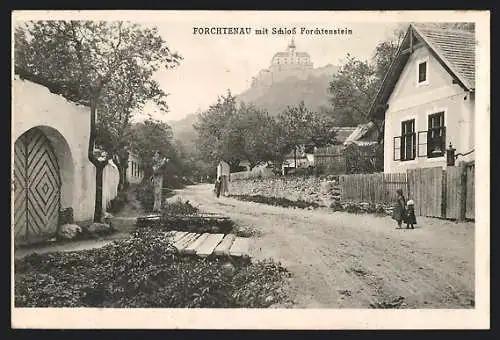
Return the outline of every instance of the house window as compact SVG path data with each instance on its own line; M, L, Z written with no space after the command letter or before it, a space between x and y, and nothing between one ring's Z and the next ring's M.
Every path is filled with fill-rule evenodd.
M427 157L432 158L444 156L445 148L445 135L444 116L444 112L440 112L429 115L428 118L427 145Z
M427 62L422 62L418 64L418 84L426 82L427 78Z
M416 152L416 141L415 124L415 120L413 119L411 120L403 121L401 124L401 137L400 160L403 161L414 160Z

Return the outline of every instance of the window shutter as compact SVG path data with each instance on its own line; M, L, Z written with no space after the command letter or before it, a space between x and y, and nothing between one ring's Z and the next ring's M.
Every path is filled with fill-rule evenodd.
M415 159L416 158L417 150L417 137L416 133L412 133L411 137L412 139L412 150L411 159Z
M399 136L395 137L394 136L393 149L393 159L394 161L398 161L401 160L401 137Z
M427 157L428 134L428 131L419 131L418 134L418 151L417 156L420 157Z
M443 121L442 134L442 148L444 154L446 151L446 126L445 128L444 123Z

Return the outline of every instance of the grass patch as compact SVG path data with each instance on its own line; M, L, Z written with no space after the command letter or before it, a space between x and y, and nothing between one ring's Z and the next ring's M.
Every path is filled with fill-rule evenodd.
M309 202L301 200L293 201L286 198L274 197L270 197L259 195L231 195L230 197L236 198L236 199L244 201L248 201L270 205L276 206L287 207L292 207L304 209L311 208L317 208L321 206L321 205L315 202Z

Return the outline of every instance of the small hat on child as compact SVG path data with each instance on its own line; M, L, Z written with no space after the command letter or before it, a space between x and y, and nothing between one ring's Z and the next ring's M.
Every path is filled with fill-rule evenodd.
M407 205L414 205L414 201L413 200L409 200L407 203Z

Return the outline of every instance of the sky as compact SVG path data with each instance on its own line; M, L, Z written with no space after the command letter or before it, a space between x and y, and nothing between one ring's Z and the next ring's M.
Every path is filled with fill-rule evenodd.
M206 109L217 100L218 96L226 94L228 89L235 95L249 88L252 78L262 69L268 68L272 57L276 52L285 51L293 35L297 51L308 52L315 67L320 67L329 64L340 65L347 53L362 59L370 59L377 44L390 36L400 23L391 22L379 23L349 22L331 22L327 20L300 20L300 16L293 20L271 16L258 21L253 17L242 17L239 21L231 16L223 17L211 14L200 18L191 18L187 15L181 15L173 20L157 20L143 23L149 26L156 26L170 49L179 53L184 58L176 68L159 72L154 76L168 94L167 101L169 113L162 113L149 104L142 113L152 114L154 118L166 121L180 120L189 114ZM216 35L194 34L194 28L201 29L213 27L249 27L252 33L243 35ZM301 34L301 27L309 29L352 29L352 35L321 35ZM272 34L272 27L279 28L296 28L296 34ZM268 27L268 34L255 35L256 29ZM144 116L139 115L136 119L141 120Z

